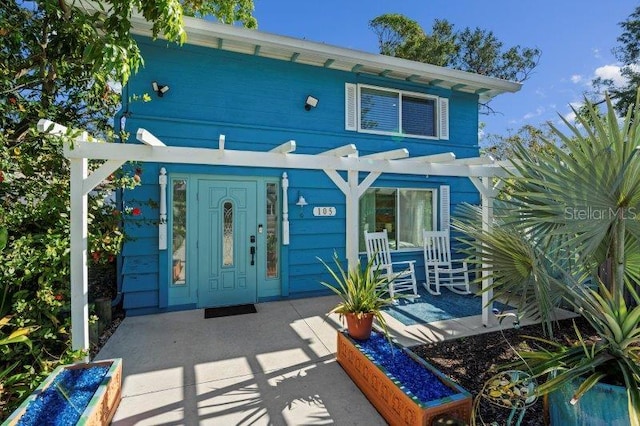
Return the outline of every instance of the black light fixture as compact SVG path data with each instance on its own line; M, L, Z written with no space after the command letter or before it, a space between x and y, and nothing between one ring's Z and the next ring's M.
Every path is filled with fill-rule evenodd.
M318 99L310 95L306 98L304 109L308 111L312 108L316 107L318 103Z
M163 85L159 84L155 81L152 82L152 87L154 91L158 96L159 97L163 97L164 94L169 91L169 86L167 85Z

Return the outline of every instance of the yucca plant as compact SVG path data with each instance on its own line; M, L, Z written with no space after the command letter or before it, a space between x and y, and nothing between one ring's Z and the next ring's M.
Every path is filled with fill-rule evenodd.
M372 314L386 336L388 331L385 319L381 312L383 308L394 303L398 296L390 296L388 289L388 281L378 268L374 267L374 256L369 260L363 269L359 263L354 267L348 270L344 268L336 253L334 253L335 270L321 259L319 259L326 268L333 279L334 283L321 282L321 284L329 289L339 297L341 301L329 312L339 314L340 318L347 314L355 314L358 319L362 318L365 314Z

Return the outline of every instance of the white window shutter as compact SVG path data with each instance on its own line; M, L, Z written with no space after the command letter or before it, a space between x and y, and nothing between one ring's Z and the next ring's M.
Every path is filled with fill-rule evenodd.
M441 185L440 188L440 223L440 231L449 231L450 225L450 185Z
M352 131L357 131L357 85L350 83L345 83L345 129Z
M439 116L440 120L439 123L439 135L440 139L447 140L449 139L449 102L448 98L439 98Z

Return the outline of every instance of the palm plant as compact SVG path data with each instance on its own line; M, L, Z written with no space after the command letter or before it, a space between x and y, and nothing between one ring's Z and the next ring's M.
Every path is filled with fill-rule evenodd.
M601 341L589 346L586 342L570 349L556 344L554 351L542 350L524 353L538 376L554 371L558 374L539 388L541 393L552 392L566 379L581 378L582 382L575 395L576 400L605 377L626 385L630 418L633 426L640 426L640 371L638 367L639 329L640 309L629 310L624 298L625 288L636 303L640 302L635 287L639 277L640 243L640 160L638 156L640 116L640 91L636 105L620 122L609 97L603 114L588 101L581 113L576 112L577 124L564 121L569 131L566 135L553 125L552 130L558 141L544 140L544 149L532 153L516 145L512 162L514 171L507 181L507 198L496 206L496 217L489 232L482 231L478 209L467 206L453 225L465 234L469 253L481 253L476 262L485 265L493 280L494 299L505 297L518 302L518 307L542 318L547 331L552 330L552 309L562 298L587 319L601 337ZM585 288L586 282L598 282L597 269L607 262L612 264L610 280L604 285L600 283L600 292Z

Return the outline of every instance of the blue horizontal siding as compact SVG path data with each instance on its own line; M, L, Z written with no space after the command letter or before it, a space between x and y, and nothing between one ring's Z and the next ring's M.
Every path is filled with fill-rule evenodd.
M122 255L126 257L127 256L133 256L148 255L157 254L158 250L158 241L157 237L153 238L149 238L139 237L133 233L129 235L129 239L123 247Z
M124 292L123 307L126 311L134 309L147 308L155 310L159 309L158 308L158 291L144 291L140 292Z
M458 158L478 156L478 127L477 96L411 82L390 80L383 77L352 73L189 45L178 47L139 38L146 66L131 79L125 90L125 97L151 92L151 102L123 102L127 117L126 130L132 134L129 142L135 143L135 131L144 127L169 146L217 148L220 133L226 136L225 148L231 150L267 151L288 140L296 140L298 154L315 154L350 143L355 144L361 155L401 148L409 149L411 157L453 151ZM234 167L174 164L156 164L130 165L130 169L141 168L142 185L123 194L124 206L141 208L142 216L128 219L124 227L129 238L122 252L123 262L122 273L125 309L134 314L164 311L159 306L163 289L158 277L166 275L159 267L159 258L169 254L158 251L158 207L159 201L158 174L160 167L165 167L169 176L176 173L206 175L278 177L287 172L290 184L289 193L290 245L282 250L288 260L282 273L283 291L291 297L327 293L319 282L331 279L317 257L332 265L335 250L343 260L345 252L345 197L326 174L320 171ZM370 84L449 97L450 119L450 140L443 141L358 133L344 130L344 82ZM444 184L451 186L452 214L461 202L479 203L479 195L467 178L383 175L374 182L373 187L428 188L437 189ZM420 276L424 274L422 251L394 253L394 260L414 259ZM162 99L150 91L151 81L169 85L171 89ZM313 217L313 207L336 207L335 217ZM320 99L317 107L307 112L303 107L307 94ZM296 204L299 195L303 195L309 204L301 211ZM269 289L269 297L279 290Z
M123 275L141 274L156 273L158 272L158 258L156 255L136 256L131 255L125 257L123 261L122 272Z
M157 291L158 289L158 274L150 273L139 273L137 274L125 275L123 279L122 290L126 293L136 292Z

